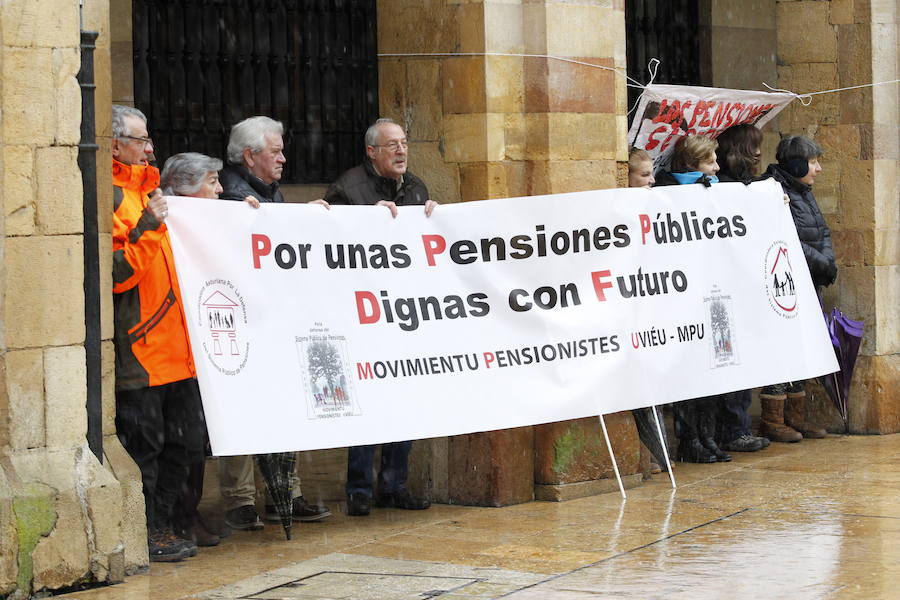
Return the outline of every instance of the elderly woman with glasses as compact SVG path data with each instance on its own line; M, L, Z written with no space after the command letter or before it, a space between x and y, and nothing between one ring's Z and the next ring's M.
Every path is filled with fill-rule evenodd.
M199 153L187 152L174 155L167 160L162 171L160 185L165 195L218 199L219 195L223 190L219 180L218 172L222 167L222 161Z
M217 199L223 188L219 183L218 172L222 167L222 161L199 153L189 152L174 155L165 162L160 178L160 187L165 195ZM174 508L173 519L177 535L192 541L200 546L212 546L219 543L219 537L210 531L200 517L197 509L201 498L204 478L204 456L194 457L190 466L187 486Z

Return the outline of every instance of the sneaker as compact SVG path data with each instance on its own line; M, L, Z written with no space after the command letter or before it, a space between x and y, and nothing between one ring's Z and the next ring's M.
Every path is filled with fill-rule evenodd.
M738 452L754 452L762 449L763 447L762 443L759 438L745 434L721 446L724 450Z
M307 503L302 495L293 499L292 504L293 521L306 522L316 521L331 516L331 511L326 507ZM277 512L274 505L266 505L265 510L265 520L272 522L280 522L281 519Z
M238 530L260 530L264 528L264 524L260 519L254 506L250 505L243 506L229 510L225 514L225 524L230 528Z
M178 562L188 557L196 554L196 547L195 545L193 555L186 541L176 536L170 528L164 528L150 532L148 536L148 548L149 560L152 562Z
M427 499L415 497L406 488L402 488L394 492L379 493L376 497L374 503L375 507L394 508L409 510L422 510L430 507L430 503Z
M761 444L761 449L765 449L769 447L771 442L770 441L767 437L757 436L752 436L751 434L751 437L755 437L755 439L759 440Z
M361 493L352 493L348 495L347 504L347 515L352 516L366 516L370 514L370 497Z

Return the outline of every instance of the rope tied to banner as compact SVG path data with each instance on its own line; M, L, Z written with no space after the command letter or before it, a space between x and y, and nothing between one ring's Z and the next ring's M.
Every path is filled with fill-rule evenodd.
M872 87L900 82L900 79L869 83L813 92L802 94L798 94L790 90L771 87L765 82L762 83L769 91L786 93L791 95L798 99L803 106L809 106L812 101L812 96L829 93Z
M480 56L534 58L553 60L611 71L625 79L628 87L644 89L646 86L628 75L624 69L617 67L611 67L548 54L505 53L501 52L449 52L445 53L392 53L378 54L378 58L423 57L436 57L440 58L451 57L476 57ZM659 63L658 59L653 58L651 62Z
M647 68L651 78L647 84L643 84L631 77L621 67L611 67L548 54L505 53L501 52L448 52L446 53L390 53L378 54L378 58L387 58L418 57L423 58L434 57L438 58L487 56L500 57L538 58L558 61L611 71L625 79L627 86L645 90L654 83L661 61L655 57L650 60ZM761 83L771 92L787 93L799 100L804 107L809 106L812 101L812 96L850 90L899 83L900 79L876 82L799 94L790 90L771 87L766 82ZM634 106L628 112L629 116L640 103L640 96Z

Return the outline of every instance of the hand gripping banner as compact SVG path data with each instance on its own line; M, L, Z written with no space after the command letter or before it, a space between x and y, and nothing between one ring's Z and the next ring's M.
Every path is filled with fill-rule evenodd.
M332 207L266 204L256 211L244 203L171 197L168 225L213 451L219 456L335 447L451 435L571 419L821 375L837 369L821 312L787 206L776 181L751 184L690 185L652 189L621 189L443 205L427 219L421 207L403 207L395 219L382 207Z

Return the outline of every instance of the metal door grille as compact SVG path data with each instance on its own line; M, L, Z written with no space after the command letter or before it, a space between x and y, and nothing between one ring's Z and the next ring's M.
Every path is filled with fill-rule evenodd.
M661 61L654 83L700 85L700 35L698 2L694 0L626 0L626 54L628 75L641 82L648 82L647 64L654 57ZM633 106L641 92L639 88L629 88L629 106Z
M375 0L133 0L134 104L147 115L160 163L176 152L195 151L223 158L231 125L248 116L266 115L284 122L287 163L282 183L319 183L333 181L338 174L361 160L365 129L378 115L377 49Z

